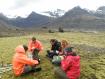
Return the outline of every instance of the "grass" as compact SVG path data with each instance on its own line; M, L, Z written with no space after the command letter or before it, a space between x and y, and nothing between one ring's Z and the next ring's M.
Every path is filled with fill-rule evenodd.
M88 33L72 32L68 32L64 33L51 33L53 34L45 33L35 33L30 35L17 37L10 37L0 38L0 62L9 63L11 63L14 52L14 50L17 45L24 44L28 44L28 40L33 36L34 36L39 40L41 41L44 47L44 49L42 53L40 53L41 61L42 59L41 63L42 71L37 73L32 73L28 75L25 75L20 77L16 77L14 76L12 71L2 74L2 79L57 79L54 74L53 69L54 67L45 56L46 54L46 50L49 49L50 49L50 45L49 41L52 37L53 38L60 40L66 39L71 45L76 47L78 49L79 53L78 53L81 57L81 75L80 79L105 79L104 72L105 74L105 67L104 69L105 63L105 49L104 51L105 45L105 34L103 33L96 33L98 34Z

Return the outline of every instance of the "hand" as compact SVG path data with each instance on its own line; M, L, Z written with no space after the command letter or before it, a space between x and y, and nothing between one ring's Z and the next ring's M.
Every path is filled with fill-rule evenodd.
M50 52L54 52L52 49Z
M39 61L37 60L35 60L35 64L38 65L39 63Z
M56 50L56 53L59 54L59 51Z
M32 47L32 50L36 48L34 47Z

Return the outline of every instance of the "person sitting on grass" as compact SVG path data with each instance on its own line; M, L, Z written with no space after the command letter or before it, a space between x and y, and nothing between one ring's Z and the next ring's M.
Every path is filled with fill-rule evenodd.
M39 54L38 56L39 52L43 50L43 48L42 44L38 39L37 41L35 37L31 37L33 38L29 41L28 47L30 52L32 53L32 58L34 59L38 59L36 60L40 61L39 56Z
M61 42L61 46L62 48L61 53L60 51L58 56L53 56L52 63L53 65L58 66L62 63L61 62L64 58L64 52L65 48L69 47L67 46L71 47L70 46L66 40L62 40Z
M38 68L35 67L40 63L36 60L29 59L26 55L26 51L27 53L28 47L25 45L20 45L16 47L15 52L16 52L13 58L12 63L13 67L13 71L16 76L20 76L20 75L28 73L32 71L37 72L35 71L39 71L42 69L40 67Z
M56 67L54 70L56 75L58 78L59 79L78 79L80 75L80 55L79 57L76 53L76 51L74 47L67 47L65 50L65 56L63 60L61 62L61 66L60 67Z
M62 52L58 53L61 55L65 54L63 53L65 52L63 52L66 47L70 46L68 42L66 41L68 40L62 40L61 42Z
M59 52L61 52L61 43L59 42L57 41L59 40L53 39L50 40L51 46L51 50L47 50L47 55L46 56L50 58L54 58L52 57L55 56L59 55Z

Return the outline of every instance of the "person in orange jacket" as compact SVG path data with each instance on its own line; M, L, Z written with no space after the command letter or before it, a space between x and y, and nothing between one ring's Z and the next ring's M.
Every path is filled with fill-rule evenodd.
M38 53L43 50L43 47L40 41L38 39L37 41L35 37L31 37L33 38L29 41L28 48L30 52L32 52L33 59L35 59L39 60L39 58Z
M16 47L15 52L16 52L13 58L12 63L13 67L13 71L16 76L19 76L26 73L33 71L39 71L42 69L40 68L36 68L34 67L40 63L36 60L29 59L26 54L26 52L28 49L28 47L24 45L20 45Z

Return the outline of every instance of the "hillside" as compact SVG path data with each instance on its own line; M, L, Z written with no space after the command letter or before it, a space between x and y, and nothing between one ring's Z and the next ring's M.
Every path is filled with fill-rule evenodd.
M38 28L40 26L48 24L52 19L47 16L43 15L33 12L31 13L25 18L20 17L14 18L9 18L4 15L1 13L0 16L0 20L4 22L8 25L16 27L25 28L29 27L27 28L34 27Z
M1 20L0 21L0 37L5 36L12 36L16 35L20 33L22 33L22 28L17 27L10 25L5 22Z
M90 12L86 11L88 10L82 9L79 7L74 7L73 9L65 13L65 15L57 19L52 23L47 26L49 26L54 27L52 26L56 27L60 27L72 29L82 29L89 30L87 29L92 30L105 30L105 18L102 18L98 16L95 16L97 15Z
M65 39L73 46L78 50L78 55L80 55L81 59L81 75L80 79L105 79L105 61L105 33L98 33L96 34L92 33L88 33L72 32L68 32L66 33L51 33L53 34L45 33L35 33L31 35L16 37L12 37L0 38L0 62L4 61L4 65L6 63L11 63L13 55L14 55L14 49L17 45L24 44L28 44L28 40L33 36L34 36L41 41L44 47L44 49L42 53L40 53L41 62L40 66L42 67L42 71L37 73L33 73L25 75L18 77L16 77L14 76L12 71L7 72L3 74L0 74L1 75L1 79L57 79L55 75L54 74L54 70L53 72L54 67L45 55L46 55L46 50L50 49L50 42L49 42L51 38L55 38L59 40ZM12 46L11 44L12 42Z
M60 9L58 9L54 11L48 11L42 12L45 14L51 17L58 18L64 15L65 13L65 11Z
M33 26L37 28L38 27L43 25L49 23L51 19L47 16L42 15L34 12L33 12L26 18L17 17L16 19L11 19L9 22L9 24L19 27L25 27L23 28L29 27L27 28L32 27L33 27Z
M0 14L0 20L7 24L7 25L21 28L31 28L33 29L46 27L49 28L58 29L56 28L62 27L69 30L71 29L78 30L93 30L104 31L105 29L105 8L104 6L100 7L95 11L85 10L87 9L82 9L81 7L77 6L75 7L70 10L66 12L65 13L65 14L61 16L62 13L64 13L64 11L59 9L57 9L57 11L52 12L48 11L44 13L47 13L52 16L54 17L51 17L39 14L35 12L30 13L26 18L19 17L15 18L8 18L2 14Z
M99 7L96 11L95 15L97 16L105 19L105 6L100 6L102 7Z

